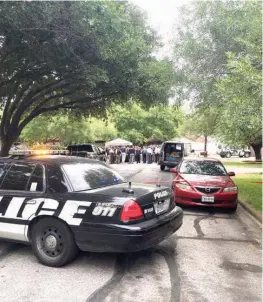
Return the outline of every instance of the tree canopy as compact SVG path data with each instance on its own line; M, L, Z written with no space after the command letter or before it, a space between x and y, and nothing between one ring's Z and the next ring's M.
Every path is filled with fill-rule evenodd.
M157 36L146 24L144 15L134 6L126 2L95 1L51 2L37 1L27 2L0 2L0 107L3 111L0 129L0 135L2 144L1 155L6 156L10 147L28 123L37 116L57 110L64 110L80 114L96 114L101 116L105 114L105 110L112 102L119 103L124 103L132 97L147 105L160 104L165 103L171 94L171 86L173 82L173 71L170 63L166 60L159 61L154 58L152 54L159 46Z
M152 139L165 140L170 139L178 135L178 129L183 119L183 114L179 109L173 106L156 106L146 109L137 103L131 101L126 106L114 105L108 110L108 117L106 121L93 117L89 118L58 114L52 117L44 115L38 117L26 126L22 132L20 138L24 141L30 144L39 143L44 143L55 138L59 139L61 143L65 146L72 143L82 143L93 142L97 140L110 140L119 137L132 141L133 143L140 144Z
M117 136L117 131L114 124L109 121L105 122L99 119L94 118L76 117L68 115L57 114L57 115L52 117L48 116L40 116L35 119L24 128L20 136L21 140L32 145L39 143L46 143L51 140L56 139L60 141L63 146L66 146L73 143L83 143L92 142L96 140L109 140Z
M192 103L195 119L201 121L201 129L205 135L207 125L211 120L210 134L219 137L221 141L229 144L252 145L258 159L260 155L260 149L262 145L262 77L261 73L262 67L262 4L258 1L199 1L187 6L182 10L183 16L183 22L179 27L175 37L174 60L178 75L178 84L176 88L178 95ZM193 132L197 129L192 127Z
M164 140L171 139L178 135L178 130L180 122L182 121L183 115L181 111L178 107L174 106L154 106L148 109L143 108L142 106L134 102L126 106L121 106L117 105L112 108L112 120L115 124L119 135L124 138L135 143L142 143L148 140L153 139Z

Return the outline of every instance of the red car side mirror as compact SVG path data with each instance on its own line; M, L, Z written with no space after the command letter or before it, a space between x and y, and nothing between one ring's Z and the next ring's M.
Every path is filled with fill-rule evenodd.
M178 173L178 170L176 168L172 168L169 170L173 173Z
M228 175L231 176L235 176L235 172L228 172Z

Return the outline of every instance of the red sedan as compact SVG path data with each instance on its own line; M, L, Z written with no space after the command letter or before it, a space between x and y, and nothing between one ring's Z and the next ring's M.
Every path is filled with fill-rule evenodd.
M177 167L170 170L177 175L173 181L172 186L175 196L175 200L177 204L182 205L211 207L223 208L227 209L231 212L235 212L237 208L238 193L238 189L236 185L230 177L231 176L236 176L234 172L227 173L226 169L220 161L212 159L188 159L184 159Z

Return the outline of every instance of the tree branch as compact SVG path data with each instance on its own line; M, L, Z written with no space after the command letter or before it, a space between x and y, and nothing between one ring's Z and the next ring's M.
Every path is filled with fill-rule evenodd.
M8 110L11 102L12 97L10 96L7 100L4 108L2 117L0 127L0 132L1 138L4 138L6 135L6 124L8 120L7 117Z
M117 94L117 92L115 93L113 93L105 95L101 95L96 97L92 97L84 96L80 98L76 99L72 101L60 104L60 108L64 108L64 106L70 106L76 104L87 102L89 99L89 101L93 101L104 98L110 97ZM55 98L60 98L62 97L71 95L71 92L67 92L60 95L57 95L51 96L41 102L35 109L36 110L41 110L42 106L46 104L47 104L48 101Z
M60 81L55 81L44 86L45 87L38 88L38 89L34 91L32 90L30 96L30 91L28 94L21 102L18 107L15 113L12 118L12 125L13 123L16 127L17 126L21 117L25 112L27 109L31 107L33 100L32 95L35 96L39 93L43 91L43 93L47 93L47 91L51 91L57 87L55 86L62 82L62 80L58 80Z
M13 101L9 111L8 114L11 120L11 117L24 93L27 91L32 84L32 81L27 81L25 85L21 90L16 93L16 97L15 97L14 101Z
M73 109L82 108L84 107L79 107L78 105L82 104L88 99L87 97L83 97L83 98L76 100L64 103L65 104L60 104L49 107L43 108L37 107L33 112L32 110L31 114L26 117L20 124L18 128L19 128L19 133L21 133L21 132L26 125L33 119L41 114L48 112L54 111L60 109ZM95 98L90 99L90 101L94 101L101 100L104 98L112 96L117 94L117 91L116 93L112 93L108 95L102 95ZM91 103L89 107L90 107L91 109L92 105L97 105L98 102L97 102L94 104ZM75 106L72 105L77 105L77 108L76 106Z
M28 98L31 98L33 100L40 97L45 95L46 94L51 93L54 89L59 88L61 88L69 84L67 83L62 83L62 82L66 80L64 78L62 79L56 80L47 84L47 85L40 87L31 93L33 93L33 95L29 95ZM61 83L63 84L61 85L60 85Z

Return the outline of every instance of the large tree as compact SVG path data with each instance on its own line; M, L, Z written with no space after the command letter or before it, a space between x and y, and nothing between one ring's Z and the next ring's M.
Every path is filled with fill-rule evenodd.
M117 131L113 123L108 120L103 122L101 119L91 118L86 118L82 116L77 117L68 115L57 114L54 116L43 115L36 118L24 128L20 136L21 140L25 142L33 145L37 143L45 143L50 140L55 139L59 139L62 145L66 146L73 143L78 143L93 142L96 140L108 140L116 137Z
M200 107L194 110L190 113L185 116L183 126L181 131L184 135L203 136L204 136L205 140L204 145L204 151L207 151L207 141L209 136L212 136L216 133L218 125L220 125L221 112L218 108L214 108L210 106L211 107L205 108Z
M135 97L145 104L164 103L170 95L170 89L173 78L172 69L166 68L168 63L164 61L158 62L152 55L158 45L156 36L151 29L147 27L144 15L135 7L125 2L96 1L53 2L27 1L25 2L0 2L0 106L3 111L0 128L1 148L0 156L6 156L12 144L19 136L24 127L36 117L42 114L58 110L65 110L83 114L105 114L105 109L112 101L119 102L124 102L131 97Z
M262 6L260 1L199 1L183 8L183 22L179 27L175 39L175 65L177 69L178 79L177 91L186 99L191 101L195 109L196 119L204 121L202 125L206 127L206 117L202 114L213 107L214 115L214 122L210 128L210 134L218 135L224 142L231 144L251 145L254 149L258 159L260 155L260 148L262 144L261 128L262 106L261 100L262 90L261 64L262 52Z
M154 106L150 108L145 108L134 102L132 102L126 106L116 106L112 108L112 114L111 112L112 119L115 124L119 136L120 136L135 143L142 143L151 139L165 140L170 139L178 135L178 129L183 117L182 113L178 107L170 105L168 106Z
M222 111L222 122L219 126L218 132L223 141L230 143L240 143L244 145L250 145L254 149L256 160L261 159L262 137L262 15L261 4L258 2L249 2L244 4L243 9L246 12L247 18L236 18L235 22L240 26L246 27L246 34L235 38L243 47L242 52L227 52L227 72L225 76L217 82L217 86L223 99L225 105Z
M210 104L220 104L220 95L216 87L217 80L224 76L227 70L227 59L226 52L232 51L237 52L241 51L244 47L235 38L247 32L246 28L235 23L236 17L244 14L241 2L228 0L226 1L214 0L216 1L195 1L181 8L181 23L175 28L174 41L174 63L177 73L177 85L175 88L181 99L187 99L195 106L209 107Z
M261 159L262 137L262 83L261 60L261 55L257 57L246 54L244 57L233 55L229 55L229 70L231 71L227 77L219 82L218 86L227 105L221 112L221 123L219 123L217 131L222 141L232 144L240 144L250 146L254 149L255 155L257 160Z

